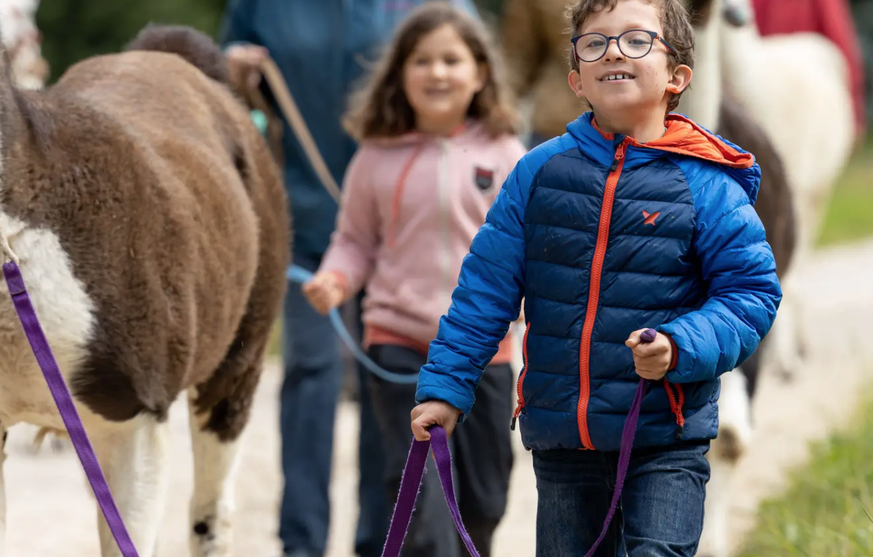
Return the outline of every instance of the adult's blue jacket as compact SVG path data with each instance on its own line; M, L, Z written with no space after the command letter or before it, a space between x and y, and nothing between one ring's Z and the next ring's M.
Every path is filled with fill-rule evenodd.
M578 448L618 451L624 423L638 384L631 351L624 343L631 332L649 326L671 337L676 357L670 372L644 396L635 447L670 445L678 439L713 439L717 432L719 377L748 358L771 327L782 296L773 255L753 206L759 186L760 170L752 155L677 114L668 115L664 137L642 145L630 137L601 133L588 112L568 125L566 133L535 148L522 158L504 184L463 265L451 306L430 349L428 363L421 369L416 401L436 399L448 402L467 415L473 407L474 392L483 371L519 310L523 298L527 325L524 344L525 364L518 383L518 415L525 447L533 449Z
M291 92L335 181L341 185L346 168L357 146L341 127L340 119L348 104L347 97L367 69L376 62L383 46L389 42L397 26L412 10L429 0L231 0L226 11L219 39L222 45L239 42L257 44L266 47L284 76ZM295 252L318 258L324 254L335 226L337 205L323 187L289 125L283 118L284 176L292 211ZM477 11L470 0L452 0L461 8L473 14ZM271 96L267 95L276 114L282 116Z

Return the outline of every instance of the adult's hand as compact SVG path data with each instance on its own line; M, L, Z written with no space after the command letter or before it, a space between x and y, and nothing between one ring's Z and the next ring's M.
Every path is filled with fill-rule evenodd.
M227 49L226 54L228 58L229 70L229 78L232 84L240 89L255 89L259 86L261 78L260 67L269 54L265 47L257 45L233 45Z

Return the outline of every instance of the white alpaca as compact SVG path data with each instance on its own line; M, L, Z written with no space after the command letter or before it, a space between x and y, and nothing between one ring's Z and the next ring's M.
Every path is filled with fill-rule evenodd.
M847 64L839 48L825 37L815 33L798 33L760 37L749 0L728 0L730 9L747 13L747 21L743 26L721 25L721 60L725 86L746 108L765 129L785 162L790 182L797 195L800 227L807 240L800 245L809 247L817 234L833 185L845 166L854 142L854 117Z
M807 262L819 233L835 182L841 173L853 148L855 126L847 63L838 47L825 37L815 33L798 33L760 37L750 0L728 0L728 8L745 20L742 26L721 25L721 62L726 90L741 102L767 132L784 162L795 200L797 244L793 268L782 281L784 297L774 329L774 363L783 373L790 374L802 365L799 325L802 321L802 302L797 283L797 270Z
M748 0L712 0L707 7L711 16L705 21L696 22L696 64L691 88L683 94L679 109L706 127L719 132L719 110L725 90L743 106L751 118L763 127L783 161L795 203L797 244L795 257L783 280L784 297L771 340L777 365L785 371L794 371L800 364L796 311L800 300L794 293L792 271L811 250L833 185L844 165L851 149L854 127L846 64L839 50L823 37L809 33L761 38L751 17L752 9ZM727 510L735 466L748 447L752 433L749 399L741 370L737 369L723 376L719 418L719 436L713 443L709 458L713 471L708 488L705 525L698 556L721 557L728 553ZM732 25L725 24L725 15L732 15ZM737 26L744 16L747 22Z

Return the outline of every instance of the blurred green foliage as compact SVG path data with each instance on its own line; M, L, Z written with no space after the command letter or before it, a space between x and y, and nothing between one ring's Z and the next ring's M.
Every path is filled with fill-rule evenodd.
M859 41L863 56L865 72L865 87L867 103L867 120L871 128L873 128L873 3L869 0L852 0L851 5L855 26L859 37Z
M37 16L37 25L43 36L43 53L52 68L50 82L55 81L70 65L89 56L117 51L123 47L139 30L150 22L182 24L190 25L212 36L216 36L227 0L41 0ZM474 0L488 22L494 24L505 0Z
M226 0L41 0L37 16L37 25L43 35L43 53L51 67L50 81L54 81L72 64L89 56L117 51L133 38L139 30L150 22L182 24L190 25L212 36L217 34Z

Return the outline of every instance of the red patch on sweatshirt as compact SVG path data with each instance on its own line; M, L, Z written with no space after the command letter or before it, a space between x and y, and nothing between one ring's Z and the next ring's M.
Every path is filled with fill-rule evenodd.
M475 168L474 179L477 186L481 191L486 191L492 187L494 180L494 171L483 167L476 166Z

